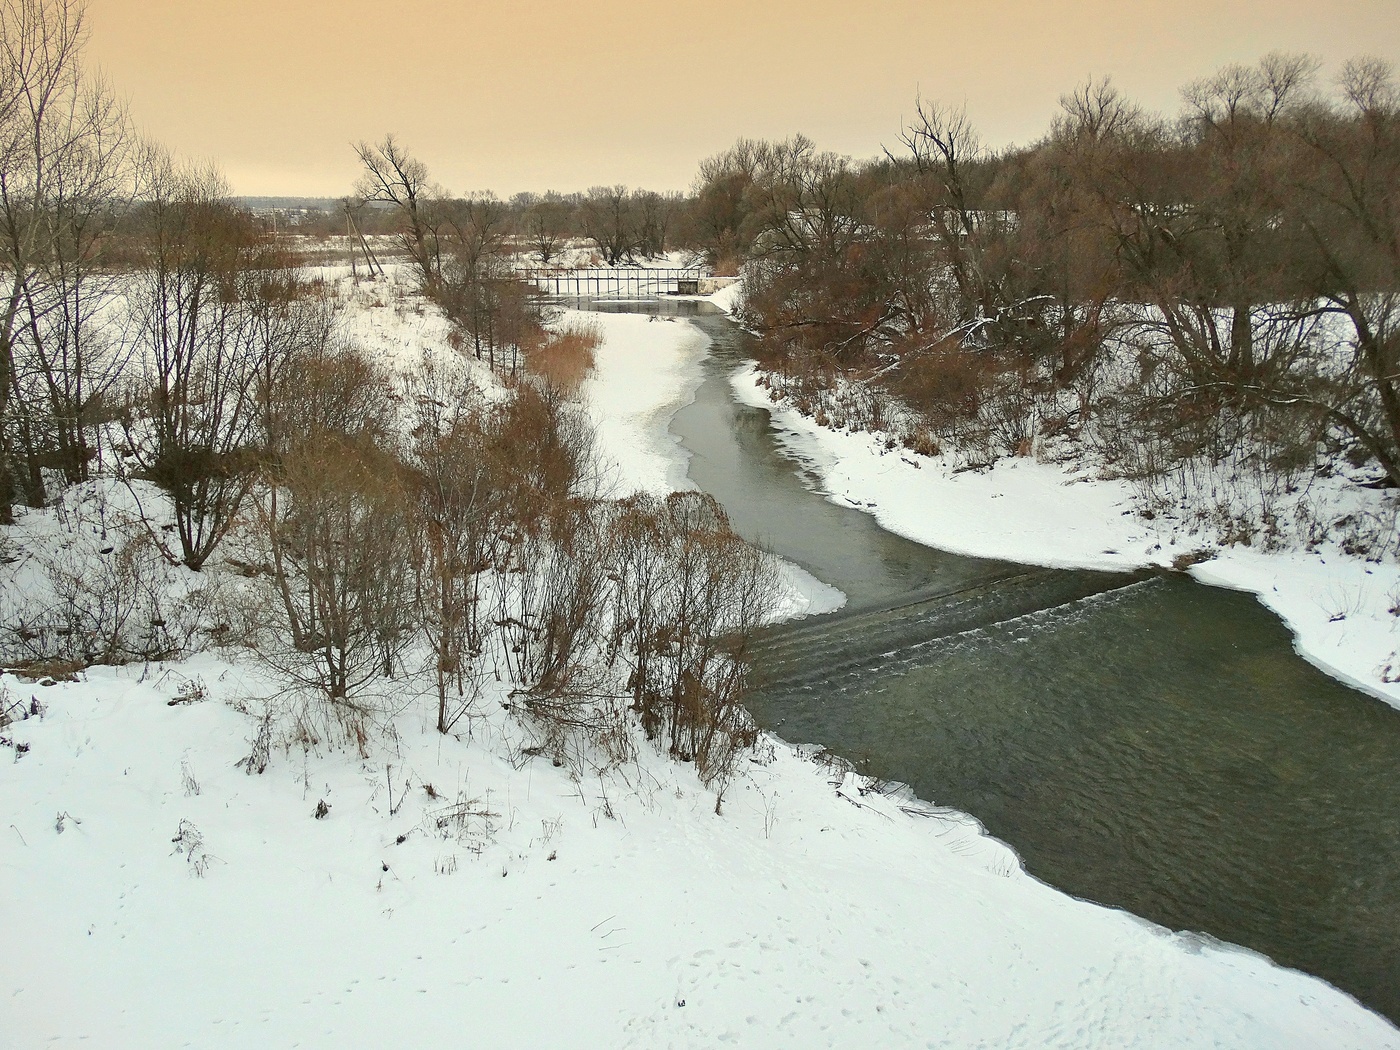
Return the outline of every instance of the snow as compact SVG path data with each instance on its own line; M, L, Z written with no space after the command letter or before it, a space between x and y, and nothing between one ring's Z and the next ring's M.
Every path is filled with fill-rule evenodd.
M204 655L176 665L89 669L78 681L43 685L0 675L0 709L37 712L0 729L0 1006L0 1044L122 1047L619 1046L1134 1048L1400 1048L1400 1031L1325 984L1254 955L1067 897L1024 874L1012 853L963 815L875 791L839 763L768 737L726 792L721 812L690 766L666 760L640 740L635 757L604 773L575 773L521 752L530 739L507 708L506 683L492 683L457 737L435 734L426 700L396 682L382 723L358 746L256 669ZM619 492L684 485L681 449L664 433L667 420L694 391L703 341L691 325L595 314L606 335L587 394ZM432 343L435 317L388 301L351 321L377 352L409 361ZM270 763L262 776L242 769L264 710L281 712ZM1005 483L1044 490L1048 514L1060 505L1048 476L1016 464ZM817 434L803 439L831 470L858 447ZM898 490L858 491L854 472L846 498L898 506ZM1083 525L1081 550L1108 543L1095 525ZM905 486L929 468L900 467ZM869 454L871 468L900 461Z
M785 559L772 556L778 580L779 597L770 617L774 623L833 612L845 606L848 598L842 591L820 580L801 567Z
M888 448L883 435L864 432L836 431L820 426L791 407L772 403L756 369L748 367L731 378L737 396L744 404L768 410L784 450L822 480L823 490L833 502L870 512L885 528L921 543L969 556L1007 559L1048 566L1117 569L1139 566L1149 561L1171 562L1171 554L1148 557L1140 542L1147 536L1120 524L1131 495L1123 483L1077 484L1060 469L1027 459L1001 460L992 470L956 474L904 448Z
M695 326L638 314L583 313L568 310L560 322L565 325L582 320L599 325L605 340L595 352L595 367L579 392L596 428L606 478L612 479L615 495L622 496L638 490L658 494L694 487L686 479L687 453L667 428L675 413L691 401L702 380L701 362L708 342Z
M1392 562L1371 564L1329 546L1315 553L1293 552L1263 553L1246 548L1225 549L1213 560L1194 566L1190 572L1202 582L1256 593L1260 601L1290 626L1298 653L1325 672L1400 709L1400 660L1397 656L1397 615L1390 609L1400 607L1400 567Z
M726 313L733 314L741 303L743 296L743 285L741 281L730 285L707 298L717 307Z
M89 1042L107 1047L430 1046L704 1046L1197 1047L1397 1047L1400 1033L1324 984L1247 953L1164 932L1128 915L1076 901L1024 875L1011 854L963 818L862 790L859 779L772 739L729 792L721 816L688 767L646 752L610 777L573 779L544 760L509 760L521 733L494 702L462 741L436 736L420 706L396 719L396 739L361 757L352 746L288 741L261 777L235 766L248 752L255 722L220 699L265 696L277 688L246 669L203 658L169 671L92 669L81 682L44 688L4 678L12 695L36 696L49 710L6 731L31 750L0 767L5 826L0 842L0 914L10 949L0 961L0 1028L14 1047ZM187 820L202 836L203 876L172 841ZM169 706L188 679L204 684L210 699Z
M595 323L605 338L595 352L595 366L579 394L595 426L605 483L613 496L622 497L638 491L659 494L695 488L687 475L688 453L668 428L677 411L692 402L703 377L701 365L709 340L696 326L675 319L621 313L591 313L569 310L560 319L558 324ZM782 620L834 611L845 603L845 595L791 562L773 557L781 591L773 618Z

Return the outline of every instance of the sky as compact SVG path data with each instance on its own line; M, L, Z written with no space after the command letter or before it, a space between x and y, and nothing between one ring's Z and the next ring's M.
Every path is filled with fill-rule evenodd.
M800 131L827 149L861 158L893 143L917 96L965 105L983 139L993 145L1033 141L1047 128L1060 96L1091 76L1109 75L1125 93L1156 110L1175 111L1182 85L1232 62L1253 62L1269 51L1305 51L1322 59L1328 76L1349 56L1372 53L1400 65L1400 0L864 0L716 0L688 3L629 0L88 0L89 61L103 69L146 133L185 157L217 160L236 194L344 196L358 174L351 143L393 133L450 192L571 190L616 183L668 191L688 188L699 160L745 137L781 138Z

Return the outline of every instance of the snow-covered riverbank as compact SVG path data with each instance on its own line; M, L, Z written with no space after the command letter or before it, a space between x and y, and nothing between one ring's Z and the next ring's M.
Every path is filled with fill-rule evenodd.
M1292 628L1298 653L1332 676L1400 708L1400 615L1400 566L1392 561L1370 562L1325 542L1312 551L1263 551L1243 546L1218 547L1165 515L1147 521L1138 513L1129 484L1029 458L1007 458L982 471L959 470L947 457L925 458L887 441L885 435L831 430L785 404L774 404L760 374L751 367L732 377L736 396L745 404L769 410L782 444L816 476L830 499L871 513L889 530L924 544L961 554L1063 568L1122 569L1171 564L1181 555L1206 557L1188 570L1204 583L1252 592Z
M1070 899L1022 875L1006 852L955 817L915 815L777 744L732 788L722 816L688 769L649 755L614 778L574 782L544 761L511 763L512 722L494 703L466 741L440 740L423 719L400 718L398 747L362 759L350 747L279 751L261 778L234 767L248 753L251 722L219 699L270 688L241 669L200 660L167 674L93 669L82 683L41 688L6 680L7 689L38 695L49 711L8 731L31 750L0 767L5 826L0 855L7 951L0 965L0 1020L7 1046L201 1047L518 1046L795 1046L1104 1047L1400 1047L1400 1034L1321 982ZM208 701L167 706L189 679L208 686ZM192 827L199 844L171 843Z
M729 789L721 814L692 771L642 746L635 760L604 776L578 776L520 751L523 740L502 685L490 688L460 738L436 735L420 697L396 694L382 739L342 742L312 720L274 749L266 773L252 777L236 764L254 748L260 714L282 688L249 667L202 656L173 667L92 668L78 682L40 685L3 675L7 700L35 713L0 732L0 912L8 950L0 956L0 1044L118 1047L623 1046L1137 1047L1400 1048L1400 1031L1318 980L1063 895L1023 874L1010 853L961 816L869 792L857 777L770 738ZM684 456L664 428L694 388L702 343L691 325L598 314L606 340L587 391L619 492L682 483ZM387 304L356 323L381 353L419 349L434 319Z

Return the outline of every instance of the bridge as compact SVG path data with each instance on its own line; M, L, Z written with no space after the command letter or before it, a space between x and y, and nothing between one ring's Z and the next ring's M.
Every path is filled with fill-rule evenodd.
M663 295L685 295L708 294L718 289L701 286L715 283L716 279L696 268L679 269L635 267L602 267L574 269L533 267L519 269L518 274L521 279L533 284L547 295L563 297L597 298L648 297Z

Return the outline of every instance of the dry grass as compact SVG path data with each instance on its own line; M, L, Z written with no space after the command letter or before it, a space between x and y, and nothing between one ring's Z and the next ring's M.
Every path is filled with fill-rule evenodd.
M533 373L541 377L549 384L565 393L575 393L594 365L596 348L602 344L601 328L593 321L576 320L560 331L548 333L542 342L534 347L526 349L525 356L526 367Z
M715 276L740 277L743 264L743 257L738 255L724 255L717 260L714 267Z

